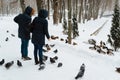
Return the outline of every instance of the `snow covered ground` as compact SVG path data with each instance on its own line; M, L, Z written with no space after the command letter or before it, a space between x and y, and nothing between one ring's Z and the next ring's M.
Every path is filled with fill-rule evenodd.
M67 36L62 34L62 26L61 24L55 25L53 25L51 19L49 22L49 29L50 35L60 36L59 37L59 39L48 41L46 38L46 43L51 44L55 44L55 48L54 46L49 52L44 53L45 56L46 54L49 58L50 57L58 56L58 60L53 64L50 63L49 59L45 62L46 66L46 68L45 69L40 71L38 70L39 66L38 65L34 65L33 50L33 46L31 42L31 40L29 44L29 56L33 59L29 61L25 61L21 60L20 49L20 40L17 36L18 32L18 26L13 20L14 16L10 17L0 17L0 60L5 59L5 62L14 61L14 65L9 69L8 70L3 66L5 65L0 66L0 80L76 80L74 79L77 74L82 63L84 63L86 67L85 68L85 73L81 80L120 80L120 74L116 72L115 71L115 67L120 67L120 51L116 52L114 52L114 56L107 55L101 54L93 50L88 49L91 45L84 43L88 41L88 39L95 39L97 42L98 45L101 40L105 42L107 41L107 35L109 34L111 25L111 17L103 18L89 21L84 24L79 24L79 32L80 36L73 40L72 42L75 42L79 45L71 45L67 44L63 41L60 41L60 37L61 38L66 39ZM90 36L90 34L94 32L97 29L104 24L105 21L107 21L108 19L108 21L101 30L98 34L97 36ZM17 59L18 60L22 61L23 67L19 68L16 63ZM59 68L57 66L59 62L63 62L63 66ZM53 51L56 49L58 49L58 53L55 54ZM11 34L14 34L15 36L16 37L12 37ZM6 37L8 37L8 41L5 41ZM109 44L106 45L110 48ZM6 32L9 31L8 33Z

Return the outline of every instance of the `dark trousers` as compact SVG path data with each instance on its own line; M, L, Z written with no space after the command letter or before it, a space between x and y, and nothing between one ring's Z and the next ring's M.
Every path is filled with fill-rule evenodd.
M21 51L22 57L28 57L28 46L29 40L21 39Z
M34 44L34 59L36 64L38 61L38 57L36 56L39 56L39 62L42 63L43 63L43 55L42 48L43 50L43 45Z

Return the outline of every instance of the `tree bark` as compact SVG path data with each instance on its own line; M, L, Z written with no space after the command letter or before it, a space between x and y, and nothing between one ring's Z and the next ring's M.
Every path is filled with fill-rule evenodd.
M20 3L22 11L23 13L25 10L25 6L26 8L25 4L25 0L20 0Z
M68 0L68 42L70 45L72 41L71 34L72 29L71 26L71 0Z
M59 0L53 0L53 6L54 10L53 17L53 24L58 24L59 16Z
M37 5L37 9L39 12L40 9L44 9L44 0L36 0Z

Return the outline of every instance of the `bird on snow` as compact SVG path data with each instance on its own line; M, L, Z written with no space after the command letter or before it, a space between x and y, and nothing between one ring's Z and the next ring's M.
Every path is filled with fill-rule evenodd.
M13 37L15 37L15 35L13 34L10 35Z
M58 51L57 49L52 52L56 53L58 52Z
M10 38L6 37L5 41L8 41L9 39Z
M6 69L9 69L14 63L14 61L12 61L5 64Z
M54 60L57 60L58 58L58 56L53 57Z
M50 57L50 61L51 63L55 63L55 60L54 59Z
M120 68L116 68L116 72L120 73Z
M22 63L18 60L17 61L17 65L20 67L22 67Z
M85 70L85 66L84 62L81 66L79 71L75 78L76 79L83 77Z
M5 61L3 58L0 62L0 65L3 65Z
M59 63L58 63L57 67L62 67L63 64L61 62Z
M48 58L48 56L43 55L43 61L46 61Z
M55 45L56 44L51 44L50 47L54 47Z

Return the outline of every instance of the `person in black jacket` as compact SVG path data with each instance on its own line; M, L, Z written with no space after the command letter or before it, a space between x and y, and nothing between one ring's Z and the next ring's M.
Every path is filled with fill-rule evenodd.
M48 15L48 11L44 9L42 9L38 12L38 16L34 18L34 19L31 25L33 26L32 31L32 42L34 45L34 56L35 64L39 64L40 62L40 66L42 64L44 64L43 59L43 52L42 54L43 45L45 45L45 35L49 41L50 39L50 38L48 30L48 20L47 22L46 18ZM39 55L39 61L37 56L37 55Z
M34 9L29 6L27 7L26 8L24 12L24 13L17 15L14 19L14 20L18 25L19 26L18 31L18 36L21 40L21 51L22 59L25 60L31 60L30 56L29 58L28 55L28 45L30 38L30 33L29 29L31 22L32 18L31 20L31 17L34 13Z

